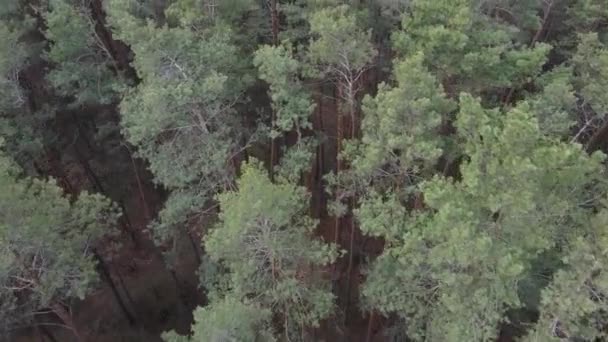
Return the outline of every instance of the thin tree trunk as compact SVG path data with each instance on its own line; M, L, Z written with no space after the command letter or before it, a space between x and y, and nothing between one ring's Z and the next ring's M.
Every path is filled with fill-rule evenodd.
M71 314L65 308L62 304L58 303L54 303L50 306L53 311L72 332L76 338L77 342L85 342L85 341L80 334L74 322Z
M587 152L592 152L596 150L599 146L602 141L608 134L608 120L606 120L602 126L597 130L595 132L588 141L585 148Z
M351 212L349 226L350 224L349 249L349 258L347 270L347 287L345 315L345 320L348 319L349 308L350 304L351 284L350 285L353 266L354 248L355 224L355 218L354 211L356 198L353 193L349 200L349 205ZM348 90L350 95L349 102L349 114L351 122L350 131L350 139L356 139L357 123L356 117L357 115L355 106L356 100L354 94L354 90L352 88Z
M278 43L279 27L279 16L277 6L277 0L270 0L271 23L272 29L272 33L273 45L277 45Z
M138 249L141 247L141 243L138 236L133 227L129 218L128 213L125 206L123 201L122 200L118 202L122 210L123 214L120 218L120 224L123 228L124 231L130 236L135 248Z
M373 311L371 311L368 322L367 333L366 338L366 342L370 342L371 340L372 329L374 317L375 312Z
M95 251L94 256L97 260L104 278L105 278L118 304L126 318L130 326L135 326L137 323L137 321L133 314L128 310L127 306L120 295L119 291L114 283L108 268L105 262L101 256Z
M186 298L181 296L181 288L180 283L178 279L176 271L173 269L169 269L170 273L174 281L176 288L177 313L177 317L179 318L183 317L183 315L189 314L190 310L188 306L189 304Z
M271 137L270 156L269 166L270 172L270 177L271 181L274 181L274 169L276 157L276 149L277 149L275 136ZM276 120L276 112L274 108L272 110L271 125L271 129L274 129L275 124Z
M278 19L277 0L270 0L271 27L272 29L272 43L274 46L278 46L278 42L279 26ZM270 171L270 175L271 181L274 181L274 168L277 158L277 148L275 136L271 138L270 165L269 164ZM272 107L271 129L274 129L276 120L276 109Z
M122 43L122 42L114 40L106 22L105 14L103 8L102 0L95 0L90 2L90 8L92 20L95 24L95 31L108 53L118 69L126 73L128 77L134 80L137 78L136 72L129 62L127 53L129 48Z
M198 264L200 265L202 261L201 255L199 249L199 245L193 237L191 232L188 230L187 232L188 238L190 242L196 259Z
M87 176L91 182L98 192L102 194L107 195L103 186L100 180L94 172L91 167L89 162L83 155L80 151L76 144L74 148L77 157L81 165L84 169Z
M340 200L341 194L341 187L340 176L342 169L342 163L340 157L340 153L342 148L343 128L343 117L340 105L336 100L337 124L336 151L336 204L338 204ZM335 213L335 231L334 242L338 244L340 228L341 219L339 215ZM341 93L340 84L337 88L338 92ZM340 98L340 94L338 94L338 98Z
M131 162L133 170L136 180L138 188L139 195L141 200L144 211L145 218L148 223L151 219L151 216L149 207L146 199L145 194L142 183L135 160L133 157L133 154L130 149L126 144L122 145L127 149Z
M36 337L37 336L39 341L42 342L46 342L46 340L42 331L40 328L41 327L36 326L34 329L36 333Z
M46 337L52 342L58 342L58 341L50 331L48 328L43 325L39 325L39 328Z
M135 309L136 305L134 300L129 291L120 272L116 271L116 275L123 290L128 301L134 312L136 312ZM138 323L136 320L135 324L137 325Z
M322 182L322 178L324 174L325 143L326 142L321 142L318 147L318 159L316 179L316 187L318 190L319 196L318 217L321 217L324 206L325 196ZM318 102L319 106L317 113L319 125L318 129L321 133L324 131L323 112L323 102L322 93L323 89L321 89L321 95Z

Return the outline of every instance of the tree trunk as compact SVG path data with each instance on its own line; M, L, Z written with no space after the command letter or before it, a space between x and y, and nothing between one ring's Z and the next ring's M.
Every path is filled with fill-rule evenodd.
M374 311L371 311L368 322L367 333L366 338L366 342L370 342L371 340L372 329L373 325L374 315Z
M277 47L278 44L279 24L278 19L277 0L270 0L269 7L271 18L272 44ZM271 139L270 154L270 161L269 165L270 171L270 177L271 181L274 181L274 168L276 163L277 157L277 149L276 140L273 136ZM276 120L276 112L275 108L272 108L271 129L274 129Z
M277 45L278 43L279 27L279 15L277 7L277 0L270 0L270 4L271 20L272 33L273 45Z
M118 202L123 214L121 216L119 219L119 223L123 228L123 229L130 237L136 250L141 248L141 243L137 234L132 225L130 220L125 206L122 200Z
M118 69L127 75L131 80L136 80L137 76L136 72L129 63L128 53L129 49L124 43L114 40L106 22L105 14L103 10L102 0L95 0L90 2L90 8L92 20L95 24L95 30L105 48Z
M339 203L341 196L341 186L339 178L342 170L342 163L340 159L340 153L342 148L343 130L343 118L342 111L339 104L336 100L337 125L336 150L336 193L335 197L336 203ZM335 231L334 242L338 244L341 220L341 218L335 213ZM338 94L338 98L340 98L341 88L340 84L337 88Z
M126 148L130 158L133 170L136 180L138 188L139 195L142 205L144 211L144 215L147 222L150 222L152 218L148 204L143 187L140 175L139 174L137 165L134 158L133 159L133 154L127 144L122 145Z
M45 336L52 342L58 342L58 341L50 331L48 328L43 325L40 325L39 328L44 335Z
M54 303L50 306L52 310L73 333L75 335L77 342L85 342L78 331L71 315L62 304L58 303Z
M136 305L125 283L121 274L117 270L116 275L123 290L128 301L134 312L136 312L135 309ZM138 325L138 323L136 320L135 324Z
M127 306L120 295L119 291L114 283L108 268L105 262L101 256L95 251L93 256L97 259L101 271L103 276L106 280L120 308L128 322L130 326L135 326L137 323L137 321L133 314L128 310Z
M324 187L322 182L325 169L324 170L325 164L325 142L319 144L318 149L318 160L316 184L319 194L319 198L318 217L321 217L323 209L325 206L325 196ZM320 132L324 132L323 108L322 103L322 95L319 101L318 119L319 121L319 126L318 128Z
M191 232L188 230L187 232L188 238L192 247L195 258L196 259L198 264L200 265L202 261L201 252L200 254L199 245L200 245L194 238L192 232Z
M35 334L40 342L46 342L46 340L42 331L40 328L41 327L36 326L34 329L36 334Z
M89 162L80 151L76 144L74 146L74 150L78 160L81 165L85 171L87 177L97 191L102 194L107 195L103 186L100 180L94 172L91 167Z
M276 149L277 149L275 137L271 137L270 156L269 166L270 174L270 180L274 182L274 168L276 161ZM274 108L272 109L271 126L271 130L274 129L276 120L276 112Z
M606 120L602 126L594 133L588 141L585 148L587 152L591 153L592 152L593 152L599 148L601 143L608 135L608 120Z

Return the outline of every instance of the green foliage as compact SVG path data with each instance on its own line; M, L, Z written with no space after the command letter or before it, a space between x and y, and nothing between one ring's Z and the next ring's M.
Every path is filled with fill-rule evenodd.
M275 137L282 133L291 131L294 127L301 134L302 129L312 129L309 117L314 108L310 95L298 79L301 69L298 61L292 57L291 47L287 46L273 46L265 45L255 52L254 65L259 69L260 78L270 84L270 95L276 115L274 123L275 127L272 128L271 137Z
M194 319L193 334L190 338L178 335L172 332L162 335L165 342L185 342L187 341L196 342L232 341L239 342L251 341L252 342L268 342L275 341L272 335L272 331L270 326L271 312L268 310L251 303L245 303L232 297L227 298L203 308L198 308L194 313Z
M0 23L0 46L3 52L0 56L0 91L3 95L0 105L0 111L4 112L10 110L20 107L25 101L23 92L18 83L18 73L27 62L28 52L27 46L19 41L23 31L10 27L3 19Z
M187 342L191 341L191 337L187 336L180 335L173 331L168 331L170 332L164 332L161 336L162 340L166 342Z
M173 192L160 215L160 224L155 226L158 237L171 236L174 227L187 222L218 192L232 184L234 173L232 158L241 151L245 133L235 110L235 105L243 100L243 92L250 83L236 47L231 43L232 33L225 26L212 26L193 30L189 27L157 27L151 22L147 23L122 11L111 12L110 20L117 27L116 34L130 44L135 55L134 66L141 80L138 86L126 92L120 107L124 132L129 142L137 147L141 156L148 160L156 181Z
M552 283L542 291L542 302L540 308L541 317L525 339L525 341L559 341L562 337L589 341L602 340L606 338L606 333L604 328L607 324L605 312L608 307L605 301L605 297L608 292L608 277L605 267L607 259L605 244L605 235L599 240L592 240L582 237L574 242L568 254L564 259L565 268L560 270L554 275ZM604 216L601 229L605 231L605 210L601 215Z
M561 136L566 136L569 132L570 128L576 123L576 93L574 89L573 82L574 77L572 68L560 66L549 72L545 73L537 81L537 85L541 90L535 95L530 97L530 103L538 118L540 128L546 135Z
M272 140L295 129L298 139L295 145L285 149L279 172L282 176L295 182L299 180L301 174L308 166L313 157L314 141L310 138L302 138L304 131L312 129L312 124L309 118L315 107L309 92L299 79L302 69L300 62L293 57L292 47L288 45L276 46L265 45L256 51L253 62L258 69L260 78L270 85L269 91L274 113L274 118L269 136Z
M347 154L352 161L352 166L359 179L372 178L380 184L383 178L393 183L407 177L408 173L416 174L422 169L433 165L442 152L442 139L438 133L438 128L441 123L454 108L454 103L446 98L442 88L437 81L423 66L424 55L418 54L397 64L394 73L398 85L392 88L385 84L381 84L375 97L366 97L363 104L364 117L362 121L362 129L363 135L360 141L347 149Z
M602 25L608 22L608 10L603 0L578 0L569 2L569 6L566 11L569 16L568 23L579 32L587 32L598 31L601 29Z
M2 257L0 264L0 296L3 307L1 312L4 328L20 320L30 319L33 312L58 302L74 297L83 298L89 293L97 279L94 260L92 256L93 250L103 235L110 233L117 216L116 212L108 200L100 195L83 193L73 201L63 195L62 191L54 182L19 177L16 169L3 155L0 159L0 186L3 190L0 194L0 253Z
M278 176L293 183L297 183L301 179L302 173L310 168L311 163L315 156L315 148L318 144L318 141L312 137L307 137L299 140L295 145L285 148L284 149L280 163L278 167Z
M568 246L587 229L588 218L595 201L595 195L605 189L595 187L601 177L603 154L587 156L579 145L561 143L543 136L528 104L524 103L505 114L482 108L476 100L468 96L461 96L461 106L456 125L467 160L460 166L461 180L457 181L440 177L423 182L421 186L428 212L405 215L393 196L383 201L374 196L364 201L360 213L361 229L372 234L386 236L389 246L371 268L364 293L371 306L385 312L395 312L407 319L410 335L420 340L461 340L482 341L494 338L507 310L521 307L528 299L520 297L518 284L535 276L531 266L548 251L557 252Z
M542 291L542 300L539 310L541 316L524 341L556 341L563 337L589 341L606 339L606 332L604 328L608 322L606 318L607 303L605 298L608 293L608 276L606 268L608 257L606 246L608 236L606 226L608 219L608 211L605 207L590 221L590 231L577 237L569 247L562 259L563 268L556 272L550 285Z
M28 111L28 91L21 86L19 79L20 73L36 60L40 52L40 44L23 39L34 29L32 19L23 12L23 3L16 0L6 4L3 0L0 4L0 52L0 117L0 136L5 138L5 150L13 159L21 165L31 165L31 156L37 155L41 148L41 133L36 131L41 121L45 121L45 117L41 115L37 117L32 116Z
M87 150L111 158L125 138L147 162L155 182L167 190L166 203L150 228L160 245L174 238L177 229L205 232L200 279L210 305L196 310L192 335L163 334L167 341L262 341L306 339L304 334L337 311L325 272L340 254L336 247L314 238L318 223L309 216L310 196L300 182L315 156L323 182L311 188L332 194L332 201L321 212L339 217L353 213L363 234L384 240L384 251L368 265L360 304L348 299L347 315L356 307L388 316L395 325L384 332L387 339L425 341L488 341L514 327L528 342L565 339L606 340L608 282L605 274L608 212L597 199L606 196L604 156L586 153L577 142L586 142L589 151L603 144L608 108L608 8L605 0L276 0L96 0L0 0L0 136L6 140L0 162L0 323L5 331L45 307L89 293L96 280L92 252L117 219L114 207L98 194L67 198L53 181L26 178L11 161L46 176L49 169L79 189L77 168L71 167L72 151L91 140ZM269 178L259 162L239 164L253 154L260 157L261 141L278 138L281 159ZM220 204L219 223L207 230L203 225L214 204ZM365 240L353 238L352 255L367 260ZM271 31L272 4L277 4L280 46ZM270 107L275 115L269 128L262 123ZM310 123L316 104L319 108L317 126ZM345 325L346 340L359 329ZM129 167L117 159L107 169ZM351 264L346 279L358 281ZM340 164L332 159L336 148ZM108 193L115 187L104 181Z
M262 40L268 41L267 37L270 36L270 19L263 9L267 4L254 0L175 0L170 4L165 12L170 26L193 27L196 31L211 26L222 26L229 27L234 33L232 37L234 45L246 55L253 53L257 48L257 43Z
M310 42L309 55L312 63L316 65L321 74L326 74L346 82L353 82L357 79L360 72L365 69L377 53L370 41L371 32L365 30L360 26L356 16L346 4L341 6L327 7L312 13L310 19L311 32L315 38Z
M255 1L251 0L226 0L222 1L214 0L175 0L169 6L166 11L167 17L183 26L198 25L209 25L209 23L219 20L223 20L229 23L233 23L249 12L253 12L258 9Z
M66 0L50 0L49 9L45 14L46 26L45 36L51 42L47 57L55 66L49 73L47 77L61 96L74 97L73 105L78 106L86 104L107 104L116 100L121 80L118 69L114 63L113 57L97 31L88 6L85 2Z
M221 207L220 222L205 239L205 249L212 260L223 264L230 272L231 292L225 296L240 298L253 297L258 305L285 316L285 329L292 324L297 327L304 325L318 325L319 321L332 313L333 307L333 297L326 284L319 276L319 268L333 262L337 256L335 247L318 241L310 236L317 223L306 215L308 197L304 188L286 182L273 184L258 163L254 162L243 166L242 175L238 181L238 191L229 192L219 195L219 202Z
M226 339L237 341L273 341L270 325L271 312L254 304L246 304L242 302L228 297L220 302L216 303L204 308L200 308L195 311L195 324L193 340L202 342Z
M524 84L539 73L551 46L539 43L527 48L528 41L517 40L518 27L494 20L478 5L479 1L465 0L412 0L408 15L404 16L402 23L403 30L394 35L395 48L405 56L423 52L426 64L441 82L448 81L455 87L448 92L455 96L462 90L476 95L498 87L518 87ZM534 15L536 8L529 5L526 16ZM499 3L495 7L504 10Z
M608 96L604 90L608 87L608 48L598 38L597 33L584 34L579 36L580 40L577 51L572 60L576 68L576 75L577 73L576 83L581 95L598 115L603 116L608 112Z

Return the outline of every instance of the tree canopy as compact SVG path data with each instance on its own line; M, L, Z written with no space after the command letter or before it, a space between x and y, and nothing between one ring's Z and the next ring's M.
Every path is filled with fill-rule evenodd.
M0 319L3 338L64 340L195 341L600 341L608 339L606 262L608 115L608 5L605 0L139 0L0 0Z

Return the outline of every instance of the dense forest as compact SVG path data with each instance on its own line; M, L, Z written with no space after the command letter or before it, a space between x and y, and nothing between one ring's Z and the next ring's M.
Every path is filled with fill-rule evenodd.
M449 341L608 341L608 0L0 0L0 341L85 342Z

